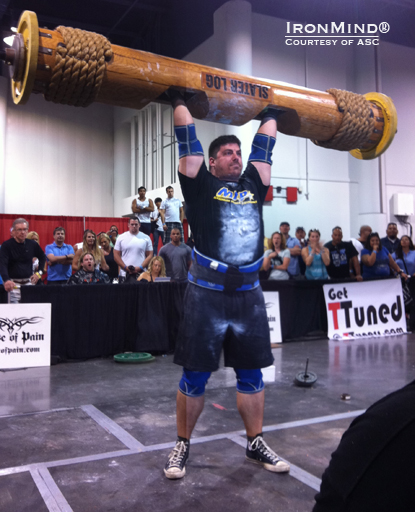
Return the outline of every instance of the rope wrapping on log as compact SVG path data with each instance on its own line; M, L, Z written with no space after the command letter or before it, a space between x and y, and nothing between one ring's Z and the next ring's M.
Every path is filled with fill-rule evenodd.
M52 73L51 80L45 93L45 99L56 103L86 107L94 101L99 92L105 72L106 63L112 59L112 51L110 42L104 36L94 33L68 27L59 26L55 29L62 35L64 42L57 45L55 63Z
M329 141L321 141L313 140L313 143L321 147L343 151L350 151L354 149L360 149L370 138L375 126L375 123L369 101L366 100L364 96L347 91L335 89L328 89L327 92L334 96L339 111L344 113L340 127L334 136Z

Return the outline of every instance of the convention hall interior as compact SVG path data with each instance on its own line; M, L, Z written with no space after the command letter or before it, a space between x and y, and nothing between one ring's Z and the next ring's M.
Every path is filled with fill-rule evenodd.
M222 363L206 387L205 406L193 433L185 478L174 480L165 478L163 467L176 442L176 393L183 369L173 362L186 285L160 282L142 286L64 287L34 286L22 293L22 302L51 304L51 365L9 368L0 352L0 512L119 512L164 511L312 512L325 470L350 424L375 403L415 380L415 339L401 293L394 292L401 279L387 279L372 296L358 288L372 283L285 281L274 285L261 281L262 288L277 305L272 348L274 363L263 371L265 387L264 439L290 467L290 473L277 474L245 461L246 435L236 402L236 373ZM154 55L172 59L180 77L193 65L199 65L218 78L217 90L224 86L226 74L238 73L247 84L264 83L290 91L291 100L313 104L318 93L334 89L385 95L392 100L382 112L393 130L391 146L370 160L347 151L328 149L290 128L278 133L271 171L271 195L263 205L264 237L269 237L288 221L293 238L297 227L321 232L321 243L331 242L333 227L341 227L344 242L359 237L361 225L385 238L388 223L396 223L399 237L412 235L415 201L414 145L415 91L415 3L411 0L107 0L42 1L0 0L1 46L5 49L24 10L35 12L41 33L62 26L102 34L115 46L149 53L146 73L159 73ZM73 226L68 244L80 243L85 228L107 231L114 222L125 233L138 187L146 186L148 199L166 198L166 187L173 186L175 197L184 201L177 172L179 158L174 135L173 112L167 96L154 95L139 108L131 106L135 92L132 84L127 100L120 96L79 107L46 100L39 83L23 105L13 100L14 88L6 62L0 62L0 244L8 239L14 218L25 217L39 234L42 247L53 242L53 229L58 225ZM221 135L236 134L241 141L244 165L260 121L204 120L195 118L196 131L206 154L210 141ZM344 308L346 324L365 312L370 328L364 335L330 335ZM361 498L361 508L317 509L359 512L385 510L376 490ZM395 484L406 471L399 458L390 457L385 477L379 480L387 493L387 476ZM361 474L347 467L338 473L338 493L354 488ZM373 325L387 311L389 316L399 316L402 328L388 334ZM143 364L119 364L113 355L127 352L152 354ZM11 331L2 312L0 320L0 351ZM392 512L411 512L401 494ZM337 37L329 37L323 27L337 25ZM0 310L7 305L7 295L0 285ZM330 285L338 303L326 306ZM401 422L413 427L415 415ZM407 445L407 454L414 454L414 442ZM128 58L124 58L125 74L129 72ZM354 307L364 295L365 306Z

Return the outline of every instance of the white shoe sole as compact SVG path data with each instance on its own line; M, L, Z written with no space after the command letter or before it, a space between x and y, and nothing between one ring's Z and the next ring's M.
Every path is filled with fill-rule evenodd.
M165 476L169 479L180 479L184 477L186 473L186 468L182 468L184 469L182 471L178 470L180 471L169 472L168 470L164 469Z
M281 473L285 473L290 471L290 465L285 462L281 460L275 465L269 464L253 459L250 458L246 456L246 460L252 463L254 463L262 466L267 470L273 472Z

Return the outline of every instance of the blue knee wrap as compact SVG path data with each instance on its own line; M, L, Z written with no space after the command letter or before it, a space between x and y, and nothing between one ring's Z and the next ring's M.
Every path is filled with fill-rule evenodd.
M181 380L179 384L179 389L184 395L192 397L198 397L203 395L205 391L205 387L210 376L212 372L205 372L191 371L184 368L183 373Z
M203 156L204 154L202 146L196 135L195 125L193 124L182 126L175 126L175 133L178 144L179 150L179 159L188 156L195 155L199 155Z
M238 392L246 394L253 394L261 392L264 388L264 383L262 377L262 373L260 369L247 370L241 369L234 369L237 379L237 385L236 385Z
M263 162L272 165L272 159L271 161L272 151L276 141L276 138L263 134L259 134L257 133L254 138L252 145L251 153L248 160L252 162Z

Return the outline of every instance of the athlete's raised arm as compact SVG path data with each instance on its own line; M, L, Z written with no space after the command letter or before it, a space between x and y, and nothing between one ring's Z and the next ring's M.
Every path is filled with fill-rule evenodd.
M248 160L254 164L260 175L262 181L265 186L269 186L270 185L272 158L272 151L276 141L277 125L277 117L282 112L272 107L267 109L262 119L261 124L253 140L251 153Z
M204 158L203 149L200 142L197 138L193 119L187 107L183 98L179 93L172 91L170 94L171 102L174 112L174 119L175 133L179 148L179 172L190 178L196 178Z

